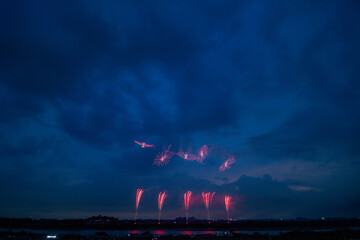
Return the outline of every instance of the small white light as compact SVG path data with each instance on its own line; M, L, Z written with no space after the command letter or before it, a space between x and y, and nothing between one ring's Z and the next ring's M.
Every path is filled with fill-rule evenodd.
M56 239L56 235L47 235L47 237L45 238L50 239Z

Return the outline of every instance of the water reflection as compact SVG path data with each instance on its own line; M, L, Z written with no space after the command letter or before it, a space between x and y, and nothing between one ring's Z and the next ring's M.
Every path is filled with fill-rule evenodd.
M142 232L135 230L133 230L129 232L129 234L134 235L140 235L141 233Z
M194 233L191 231L181 231L181 235L191 235Z
M164 231L160 230L155 230L157 231L153 231L153 234L158 235L163 235L168 234Z

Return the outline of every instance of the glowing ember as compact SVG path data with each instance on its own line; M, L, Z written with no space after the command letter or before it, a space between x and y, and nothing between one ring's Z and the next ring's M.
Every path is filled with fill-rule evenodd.
M198 159L197 159L199 163L203 163L203 161L206 157L208 154L208 148L205 144L204 146L200 148L199 155Z
M225 205L227 214L228 224L229 222L229 213L230 201L232 197L228 195L225 195L225 199L224 199L225 201Z
M160 224L161 214L162 209L164 201L167 195L166 196L166 192L160 192L158 196L158 202L159 216L159 220L158 224Z
M173 155L173 152L170 152L169 149L171 146L170 144L168 147L169 148L165 150L156 156L156 157L153 164L158 166L162 166L167 164L170 160Z
M189 152L179 152L176 154L186 160L192 161L193 160L197 160L198 158L196 155L188 153Z
M220 166L219 171L219 172L224 171L227 169L229 169L234 162L235 164L235 160L234 157L231 157L228 159Z
M210 192L206 193L202 192L202 196L204 204L207 210L208 220L209 221L210 221L209 212L209 208L211 204L213 197L215 193L214 191L212 194Z
M144 189L137 189L136 198L136 205L135 220L135 225L136 223L137 216L138 212L138 208L141 197L144 191L142 190Z
M186 212L186 224L188 224L188 211L189 207L190 199L192 193L193 192L189 191L188 192L184 194L184 204Z
M142 148L149 147L154 147L154 145L148 144L147 144L144 142L133 141L136 143L142 147Z

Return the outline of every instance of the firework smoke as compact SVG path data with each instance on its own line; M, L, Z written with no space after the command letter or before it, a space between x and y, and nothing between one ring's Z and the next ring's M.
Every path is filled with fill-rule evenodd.
M141 197L144 191L142 190L144 189L137 189L136 198L136 204L135 219L135 223L136 225L136 221L138 213L138 208Z
M156 156L156 157L153 164L158 166L162 166L167 164L170 160L173 155L173 152L170 152L169 149L171 146L170 144L168 147L168 148Z
M192 161L193 160L197 160L198 158L196 155L188 153L189 152L179 152L176 154L186 160Z
M199 155L198 159L197 159L199 163L203 163L203 161L206 157L208 154L208 149L207 145L204 145L204 146L200 148Z
M133 141L136 143L142 147L142 148L149 147L154 147L154 145L148 144L147 144L144 142Z
M188 192L184 194L184 203L186 214L186 224L188 224L188 211L189 207L190 199L192 193L193 192L189 191Z
M164 201L167 195L166 196L166 192L160 192L158 196L158 202L159 216L159 220L158 224L160 224L161 214L162 209Z
M229 211L230 201L232 197L228 195L225 195L225 204L227 215L227 219L229 224Z
M210 222L209 209L210 206L215 193L214 191L212 194L210 192L206 193L202 192L202 196L204 204L207 210L208 221Z
M220 172L225 171L225 170L230 168L233 163L235 163L235 161L234 157L231 157L228 159L220 166L219 171Z

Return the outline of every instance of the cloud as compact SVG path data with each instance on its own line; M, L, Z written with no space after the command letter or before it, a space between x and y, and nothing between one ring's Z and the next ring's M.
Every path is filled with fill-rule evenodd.
M0 213L22 215L34 206L42 216L57 216L59 208L72 215L102 212L119 212L119 216L127 217L133 204L130 194L141 185L151 193L144 195L144 211L152 217L157 192L165 189L169 191L169 217L181 212L181 192L193 187L194 192L209 191L237 196L234 201L243 204L233 210L235 216L254 217L273 217L296 216L303 213L309 216L323 216L330 208L330 215L348 216L359 211L355 204L359 198L354 182L358 181L359 138L359 48L360 32L352 27L359 17L354 3L297 3L239 2L175 3L166 1L157 3L119 2L79 2L67 1L60 3L38 1L8 2L2 4L0 32L0 151L2 162L1 170L3 203ZM174 151L181 149L195 151L204 144L211 146L210 154L203 165L174 157L166 167L158 168L152 165L154 157L169 143ZM228 155L234 155L236 162L230 170L219 174L218 168ZM150 141L156 149L138 149L133 140ZM219 218L222 214L220 200L217 206ZM26 204L12 199L30 199ZM194 215L202 216L200 210Z
M250 146L257 155L269 161L298 160L319 161L344 160L344 156L351 161L359 154L357 147L353 144L360 138L357 122L357 115L342 109L342 114L334 115L335 107L332 112L325 109L312 109L299 116L295 117L282 125L277 129L271 132L255 137L250 140Z
M298 191L320 191L318 190L308 186L294 185L290 185L288 186L291 190Z

